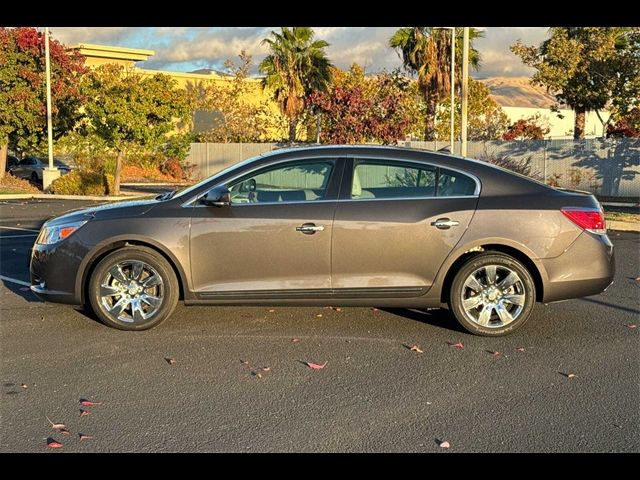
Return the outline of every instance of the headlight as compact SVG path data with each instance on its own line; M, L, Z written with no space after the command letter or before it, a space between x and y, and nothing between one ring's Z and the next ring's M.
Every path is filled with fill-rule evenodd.
M54 244L59 242L70 236L72 234L88 221L79 221L77 222L45 227L43 227L36 241L37 244L48 245Z

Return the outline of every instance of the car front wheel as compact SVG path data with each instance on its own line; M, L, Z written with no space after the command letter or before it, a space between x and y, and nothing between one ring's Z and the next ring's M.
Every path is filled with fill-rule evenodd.
M89 286L89 298L92 309L102 322L111 327L123 330L144 330L154 327L169 317L175 308L179 295L179 288L175 274L170 264L158 253L148 248L135 246L123 248L109 254L98 263L91 276Z
M487 336L499 336L508 334L520 327L528 320L534 307L536 295L534 282L528 270L516 258L497 252L486 252L471 258L459 269L452 283L449 298L449 308L461 326L471 333Z

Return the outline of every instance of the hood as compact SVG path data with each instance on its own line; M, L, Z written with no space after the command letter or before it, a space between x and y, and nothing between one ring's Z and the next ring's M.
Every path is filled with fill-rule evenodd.
M119 218L140 216L144 214L161 202L158 200L151 199L143 200L129 201L105 204L94 207L73 210L62 215L51 219L46 222L46 225L53 225L65 223L93 219Z

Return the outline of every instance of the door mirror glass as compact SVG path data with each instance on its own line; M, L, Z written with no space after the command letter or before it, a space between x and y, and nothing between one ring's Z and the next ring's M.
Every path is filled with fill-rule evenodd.
M231 202L230 197L230 193L228 189L225 185L215 187L208 191L206 195L202 198L201 202L206 205L214 206L218 207L229 206Z

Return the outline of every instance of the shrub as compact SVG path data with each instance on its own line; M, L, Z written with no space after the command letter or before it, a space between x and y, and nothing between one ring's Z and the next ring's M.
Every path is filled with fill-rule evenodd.
M37 187L33 185L27 180L19 178L7 173L4 178L0 179L0 193L5 194L39 193L41 192Z
M531 157L518 159L506 156L481 155L478 159L520 174L535 179L540 180L542 177L539 171L533 169Z
M160 166L160 170L163 174L168 175L178 180L182 180L185 173L179 160L175 158L169 158L163 162Z
M52 193L60 195L108 195L113 192L114 184L114 175L95 172L76 170L55 180L51 185L50 190Z

